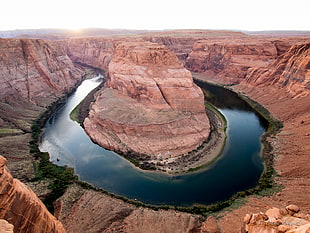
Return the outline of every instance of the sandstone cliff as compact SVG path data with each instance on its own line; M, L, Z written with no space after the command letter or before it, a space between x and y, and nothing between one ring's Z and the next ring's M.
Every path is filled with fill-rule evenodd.
M259 69L257 68L251 69L245 80L245 82L250 84L254 86L266 86L270 85L273 86L277 86L280 88L284 88L295 98L299 96L308 95L310 87L310 42L305 44L294 45L286 52L277 58L278 59L265 69Z
M6 159L0 155L0 219L5 219L14 226L14 232L27 233L27 232L32 233L42 233L44 232L49 233L53 232L57 233L61 233L66 232L61 223L52 215L48 211L44 205L39 199L33 192L32 190L18 180L14 179L9 172L6 166Z
M239 38L232 40L223 39L219 40L202 40L198 41L194 44L193 49L186 61L186 67L193 72L209 72L210 75L217 76L220 80L232 83L239 83L244 78L247 73L248 68L253 67L266 67L277 55L277 49L271 41L261 39L261 40L249 38Z
M9 159L8 166L15 177L25 181L33 178L33 170L32 157L29 153L28 143L31 139L30 132L33 121L39 117L46 109L45 107L49 105L74 87L76 83L81 80L83 73L81 69L75 66L65 52L62 45L41 40L29 39L0 39L0 129L0 153Z
M118 151L126 152L130 151L142 154L154 155L154 159L174 157L192 150L199 146L209 136L209 120L205 113L203 92L193 82L190 72L185 69L175 55L162 45L146 42L125 42L116 44L113 58L109 65L108 74L108 79L103 90L98 95L88 117L84 122L85 129L92 139L104 147Z
M102 69L103 70L107 70L110 61L112 57L113 51L113 39L109 38L83 38L79 39L72 39L62 42L65 49L68 55L73 62L81 63L90 66Z
M254 69L265 69L280 56L287 52L291 46L298 43L299 44L309 41L309 38L285 38L259 37L239 35L229 37L209 38L201 39L195 42L191 52L185 61L186 68L193 72L204 73L205 75L223 83L234 84L238 84Z
M1 58L0 63L1 69L0 78L1 76L0 86L1 90L0 99L10 96L18 95L25 99L38 105L42 105L41 101L43 97L46 97L54 95L61 95L72 88L81 77L81 73L79 73L61 46L55 43L50 43L40 40L18 39L0 39L0 54Z

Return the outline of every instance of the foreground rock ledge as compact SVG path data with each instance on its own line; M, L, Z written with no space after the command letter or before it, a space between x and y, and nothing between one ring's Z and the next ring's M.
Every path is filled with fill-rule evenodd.
M296 205L292 204L280 209L275 207L270 208L264 213L247 214L244 218L244 228L242 232L253 233L304 233L310 232L310 225L309 218L310 220L310 215L301 213L299 213L300 208Z
M193 150L203 143L208 138L210 131L210 123L205 111L203 94L200 88L194 84L191 74L182 64L172 52L162 45L148 42L120 42L115 44L114 55L109 65L108 72L108 78L104 88L98 94L95 102L91 107L89 117L84 120L85 129L91 138L100 145L111 150L134 154L144 157L153 163L169 163L169 160Z
M6 166L7 161L4 157L0 155L0 219L4 219L14 226L14 232L19 232L48 233L52 232L57 233L64 233L66 232L61 222L60 222L49 212L41 201L30 188L18 180L12 177ZM0 232L5 232L1 227L3 227L3 221L1 221L0 228ZM6 224L4 228L8 229L12 228L12 226Z

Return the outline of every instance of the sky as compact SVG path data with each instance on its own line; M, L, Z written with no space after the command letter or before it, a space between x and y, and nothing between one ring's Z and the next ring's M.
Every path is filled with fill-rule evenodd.
M78 0L4 0L1 2L0 15L0 30L28 29L51 28L65 28L77 30L83 28L131 29L147 29L152 30L175 29L217 29L240 30L258 31L265 30L310 30L310 0L211 0L154 0L150 1L146 0L86 0L82 1Z

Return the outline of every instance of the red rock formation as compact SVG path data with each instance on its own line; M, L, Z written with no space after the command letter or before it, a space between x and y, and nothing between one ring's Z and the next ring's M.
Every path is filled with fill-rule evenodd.
M186 61L186 67L190 70L196 72L211 72L221 80L235 83L239 83L244 78L247 73L248 68L253 67L266 67L277 55L277 49L271 41L267 40L248 38L239 38L232 40L202 40L198 41L194 44L193 49Z
M14 233L13 228L14 230L14 226L6 221L7 220L1 219L0 220L0 232L3 233Z
M49 97L55 95L61 95L72 88L81 78L81 74L74 66L62 47L55 43L49 43L41 40L19 39L0 39L0 65L1 69L0 76L0 99L10 96L21 96L22 98L40 105L44 97Z
M68 40L63 42L63 46L64 46L69 57L75 62L81 63L90 66L106 70L111 59L113 51L113 40L108 38L82 38L80 39L74 39Z
M175 211L153 210L146 208L139 208L118 199L116 199L101 193L89 190L83 190L78 187L70 187L64 196L59 201L58 210L59 218L63 223L69 233L76 233L81 232L85 233L100 232L124 232L128 233L145 232L155 233L170 232L181 233L196 232L200 232L201 224L202 218L199 216ZM67 201L74 202L74 204L70 206L66 205ZM211 231L201 231L206 233Z
M0 136L0 153L10 160L8 165L15 177L25 180L33 178L33 170L32 157L29 153L28 143L32 138L24 132L30 132L32 123L36 119L45 111L45 107L49 105L74 87L76 83L80 81L83 73L78 69L74 65L60 44L40 40L28 39L0 39L0 127L5 129L0 132L12 131L17 133L11 134L5 134Z
M293 45L287 52L278 57L278 59L274 62L266 69L260 69L256 68L251 70L244 81L254 86L270 86L279 86L279 88L286 88L290 94L294 97L303 96L309 94L310 84L310 42L305 44Z
M291 233L305 233L310 232L310 215L299 214L299 207L295 205L290 205L285 208L279 209L274 207L267 210L265 214L264 213L252 214L247 214L244 218L245 227L244 228L245 232L250 233L286 233L284 232Z
M116 44L114 56L109 65L109 73L107 82L104 89L98 95L96 101L93 105L88 118L84 122L85 129L92 139L104 147L125 152L130 151L166 158L176 156L194 149L202 143L209 136L209 122L204 109L203 93L193 82L190 72L185 69L174 54L161 45L148 42L125 42Z
M49 233L53 232L57 233L61 233L66 232L61 223L52 215L48 211L44 205L40 200L33 192L32 190L18 180L14 179L9 172L5 165L6 163L6 159L0 155L0 219L5 219L14 226L14 232L27 233L34 233L38 232L42 233L44 232Z

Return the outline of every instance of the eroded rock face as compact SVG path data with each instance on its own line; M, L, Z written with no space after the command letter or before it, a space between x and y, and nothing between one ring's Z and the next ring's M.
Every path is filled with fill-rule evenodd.
M0 125L1 129L0 140L0 153L4 156L9 159L8 166L16 178L26 181L33 178L33 172L32 155L29 154L28 142L31 141L31 135L24 132L31 132L31 127L33 123L46 109L50 104L70 90L82 79L83 71L75 66L65 52L63 48L60 44L40 40L30 39L0 39Z
M61 46L55 43L50 43L42 40L20 39L0 39L0 65L1 69L0 76L0 99L10 96L20 96L25 99L39 105L41 104L42 98L54 95L61 95L72 88L81 77L81 73L75 68L72 62Z
M205 113L203 92L193 82L190 72L186 70L176 56L162 45L146 42L120 42L115 45L114 55L109 65L108 79L103 90L98 94L96 101L84 123L86 131L92 139L102 146L110 149L125 152L131 151L144 154L153 155L158 158L174 157L194 149L202 143L209 136L209 120Z
M244 78L247 73L248 68L253 67L266 67L272 60L276 58L278 51L275 45L271 41L247 38L236 38L232 40L202 40L198 41L194 44L193 49L186 61L186 67L192 71L201 73L204 72L210 72L214 75L218 76L221 80L235 83L239 83Z
M301 44L293 45L287 52L283 54L274 62L266 69L252 69L247 76L245 82L249 83L254 86L269 86L267 85L275 86L279 86L279 88L286 88L293 97L304 96L309 94L310 84L310 42L305 44Z
M23 233L28 232L34 233L38 232L42 233L44 232L48 233L53 232L58 233L62 233L66 232L61 223L52 215L48 211L44 205L34 193L32 190L18 180L14 179L13 178L6 167L6 159L0 155L0 219L6 219L10 224L14 225L14 232L18 232Z
M63 42L63 45L66 49L68 55L72 60L72 61L84 64L101 69L106 70L111 59L113 51L113 40L108 38L82 38L80 39L71 39Z

